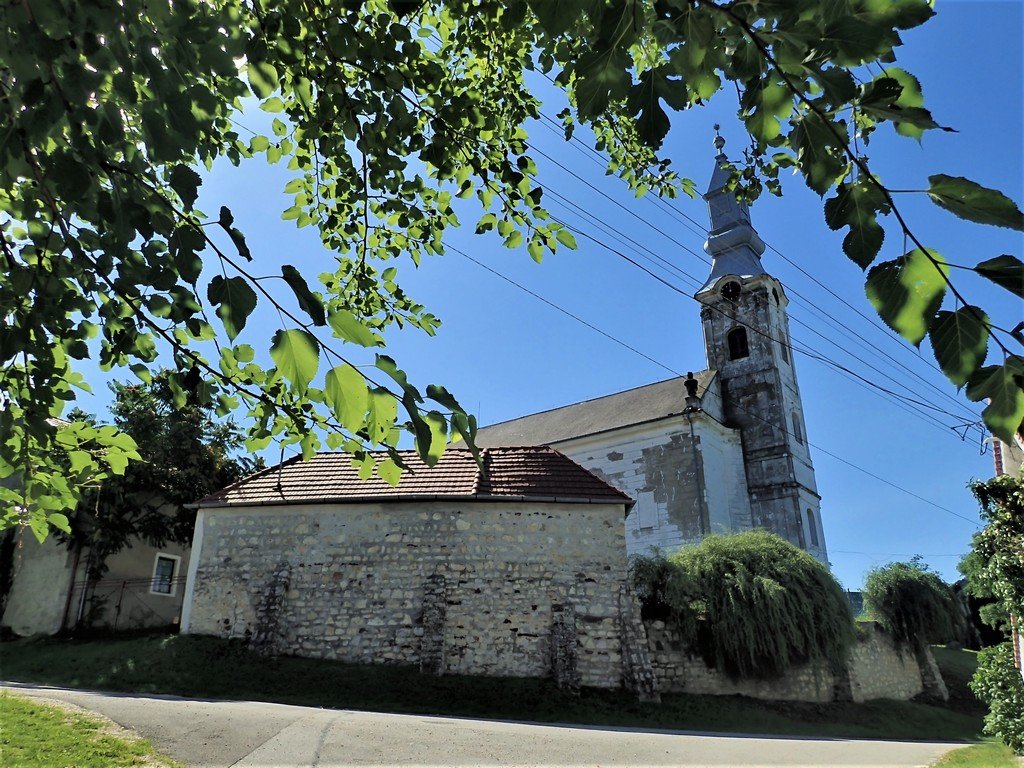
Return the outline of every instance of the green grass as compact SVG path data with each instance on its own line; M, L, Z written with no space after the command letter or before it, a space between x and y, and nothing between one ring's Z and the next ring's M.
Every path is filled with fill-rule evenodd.
M28 698L2 693L0 697L0 753L4 765L13 768L114 768L124 766L165 766L169 768L178 764L156 753L149 742L141 739L124 739L104 732L105 723L93 717L38 702Z
M194 636L143 636L125 639L85 640L19 640L0 644L1 674L6 679L32 683L120 691L166 693L202 697L266 701L361 710L619 726L846 737L953 740L978 740L982 722L977 712L918 703L881 700L860 704L848 703L820 704L765 702L747 698L666 694L661 704L642 704L625 692L587 690L578 698L566 696L548 680L421 675L416 669L398 666L371 666L289 657L266 659L252 655L239 643Z
M933 646L931 650L940 668L950 694L949 708L983 718L987 710L985 705L975 697L968 686L977 666L977 652L969 650L954 650L939 646Z
M1001 743L994 741L990 741L951 751L935 764L934 768L1018 768L1021 764L1014 755L1010 748Z

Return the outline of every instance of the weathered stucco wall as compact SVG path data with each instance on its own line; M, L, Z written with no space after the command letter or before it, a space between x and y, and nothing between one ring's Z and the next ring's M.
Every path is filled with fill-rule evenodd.
M568 686L617 687L622 680L620 593L627 577L623 526L624 505L523 502L400 502L384 504L320 505L209 509L201 512L193 550L194 570L189 577L185 632L247 638L262 650L358 662L418 664L430 671L480 675L537 676L564 674Z
M695 415L692 434L689 420L682 416L569 441L557 443L555 447L586 468L637 500L626 521L626 545L629 554L649 554L652 548L673 549L698 540L708 534L749 528L751 518L743 471L743 456L739 432L722 426L706 415Z
M825 703L838 700L851 700L859 702L880 698L907 700L925 691L920 669L911 649L898 647L886 634L873 625L867 625L851 652L846 675L838 678L826 669L805 665L795 668L782 678L770 680L734 679L719 670L708 667L702 659L689 653L677 630L660 621L646 622L651 662L660 693L679 692L716 695L741 695L759 699L797 701Z
M91 586L85 609L91 627L124 630L173 626L179 624L184 590L184 577L187 572L190 547L168 542L162 547L155 547L136 538L131 545L106 560L108 568L102 579ZM168 557L176 563L168 594L153 590L153 575L158 555ZM80 595L77 588L74 603ZM77 577L84 580L84 572Z
M170 626L178 623L181 611L185 575L188 565L189 547L170 543L159 549L135 538L120 552L107 559L108 570L100 581L90 583L83 600L89 557L87 549L78 558L76 573L72 573L75 559L73 551L52 536L40 545L28 530L18 533L14 556L14 566L11 590L1 623L18 635L53 634L62 629L62 620L68 629L76 625L121 630ZM152 591L152 578L158 554L171 556L177 563L170 595Z
M54 536L40 544L28 530L24 529L18 533L13 558L13 576L9 595L2 619L2 625L19 635L53 634L60 630L71 581L72 556L66 545L59 543Z

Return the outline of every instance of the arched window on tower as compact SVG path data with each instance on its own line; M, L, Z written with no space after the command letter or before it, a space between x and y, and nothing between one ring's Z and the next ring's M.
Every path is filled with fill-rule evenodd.
M813 511L810 507L806 509L807 524L811 545L815 547L820 547L820 542L817 525Z
M745 328L737 327L728 332L727 339L730 360L735 360L745 358L749 356L749 349L747 336Z
M790 362L789 351L789 345L784 329L780 333L780 337L779 341L781 350L781 355L783 359L787 364Z

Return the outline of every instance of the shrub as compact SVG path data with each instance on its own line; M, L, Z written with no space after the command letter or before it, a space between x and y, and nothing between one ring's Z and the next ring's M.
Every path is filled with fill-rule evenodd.
M870 571L866 578L864 597L866 609L896 640L912 643L918 650L931 643L943 643L959 639L964 631L963 617L952 588L916 559L909 562L896 562Z
M736 677L778 677L796 664L812 661L827 663L831 669L843 668L855 634L850 606L842 589L825 566L803 550L767 531L752 531L735 534L710 536L671 555L633 558L631 569L633 583L648 615L660 615L679 628L691 648L699 653L708 663Z
M1024 754L1024 681L1014 665L1012 648L1009 642L980 651L978 668L970 684L971 689L977 697L988 705L990 711L985 717L985 732L1001 739L1018 754Z

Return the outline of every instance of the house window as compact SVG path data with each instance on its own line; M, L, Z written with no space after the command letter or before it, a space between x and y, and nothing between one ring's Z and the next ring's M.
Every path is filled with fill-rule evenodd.
M730 361L745 358L749 356L749 349L746 331L743 327L738 327L731 330L727 335L727 341Z
M796 412L792 413L793 433L794 438L799 444L804 445L804 439L802 425L799 417Z
M808 529L810 536L811 545L815 547L820 546L819 540L819 536L814 514L812 509L808 508L806 512Z
M176 590L175 578L177 574L180 558L172 555L158 554L155 561L150 590L152 594L174 595Z

